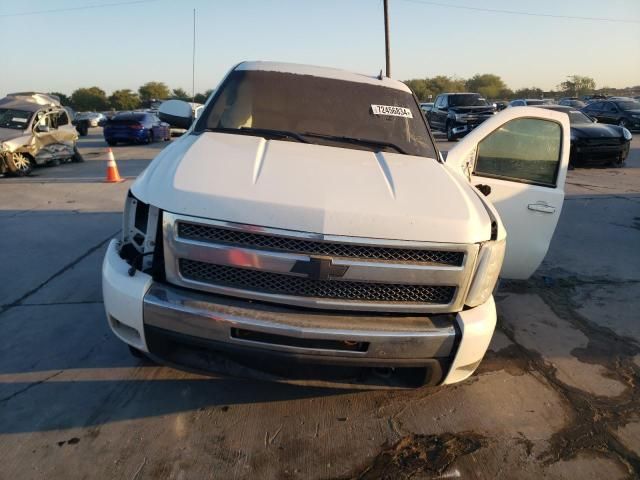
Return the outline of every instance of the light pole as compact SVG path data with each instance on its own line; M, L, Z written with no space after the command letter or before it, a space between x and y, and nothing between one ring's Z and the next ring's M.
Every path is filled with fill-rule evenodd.
M385 46L386 68L386 76L389 77L391 76L390 57L390 47L389 28L388 5L388 0L383 0L384 13L385 35Z

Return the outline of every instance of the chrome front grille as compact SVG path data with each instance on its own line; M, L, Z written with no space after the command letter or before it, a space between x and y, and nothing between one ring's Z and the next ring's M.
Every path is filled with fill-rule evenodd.
M479 248L477 244L458 244L374 239L329 235L236 224L163 212L164 251L166 279L170 284L218 294L304 307L339 310L421 313L455 312L463 307Z
M324 242L234 230L226 229L214 226L182 222L178 222L178 236L185 239L257 249L263 249L308 255L330 256L331 257L400 262L421 263L436 265L461 266L464 259L464 252L456 251L400 248L342 243Z
M309 297L354 301L425 304L449 304L453 298L456 288L452 286L444 286L385 284L329 280L314 280L302 277L219 265L184 259L179 259L180 274L186 279L211 284L278 295Z

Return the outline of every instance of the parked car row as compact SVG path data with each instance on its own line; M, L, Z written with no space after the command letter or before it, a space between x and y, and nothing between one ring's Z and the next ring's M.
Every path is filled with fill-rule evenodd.
M602 163L622 168L628 155L632 136L630 129L640 129L640 103L632 99L612 99L596 101L586 105L576 97L567 97L559 100L558 104L549 99L515 99L509 103L507 107L528 107L532 106L550 109L567 114L571 125L571 140L570 167L592 163ZM426 117L431 129L446 133L447 140L452 141L463 137L500 110L496 103L490 104L478 93L443 93L437 97L434 103L421 103L420 106Z

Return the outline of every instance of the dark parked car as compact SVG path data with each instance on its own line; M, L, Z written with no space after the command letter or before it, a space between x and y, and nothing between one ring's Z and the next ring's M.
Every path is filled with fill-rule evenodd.
M433 109L434 103L432 102L422 102L421 104L420 102L420 107L425 116Z
M632 130L640 130L640 102L632 100L608 100L604 101L599 101L588 104L582 111L591 117L597 119L599 123L614 124Z
M563 98L559 100L558 105L571 107L575 109L581 109L585 107L586 103L582 101L577 98L573 97L574 98Z
M532 106L549 105L555 103L550 99L517 99L513 100L509 103L509 107L522 106Z
M502 100L498 100L494 102L494 106L495 105L497 111L501 111L508 107L510 102Z
M573 108L564 106L541 106L544 108L567 113L570 121L571 135L570 166L577 166L588 163L604 163L619 167L623 166L629 152L632 135L627 128L613 125L607 125L595 122L583 113Z
M482 96L476 93L444 93L437 97L433 107L427 114L427 119L432 130L438 130L446 132L448 141L452 141L462 137L468 133L474 128L496 113L495 107L487 102Z
M586 95L582 97L582 100L588 104L592 102L601 100L605 100L608 98L604 95L600 94L596 94L594 95Z
M170 141L170 133L169 124L161 121L156 115L144 112L127 112L116 115L105 123L103 131L106 142L110 145L115 145L119 142L134 143L144 143L148 144L158 140Z

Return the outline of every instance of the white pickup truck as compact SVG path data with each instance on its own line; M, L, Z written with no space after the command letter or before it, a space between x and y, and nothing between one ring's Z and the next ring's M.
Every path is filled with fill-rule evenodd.
M492 294L498 278L527 279L544 259L562 207L570 143L569 122L564 113L529 107L511 108L493 116L457 144L443 161L415 97L405 84L388 78L364 76L334 69L269 62L243 62L229 71L193 125L189 104L170 113L190 126L188 132L161 152L133 184L126 200L122 237L110 242L102 269L104 302L110 327L137 355L142 352L160 358L175 346L219 352L241 359L349 367L383 368L395 372L409 369L423 371L422 382L431 385L457 383L472 374L483 358L495 328L496 312Z

